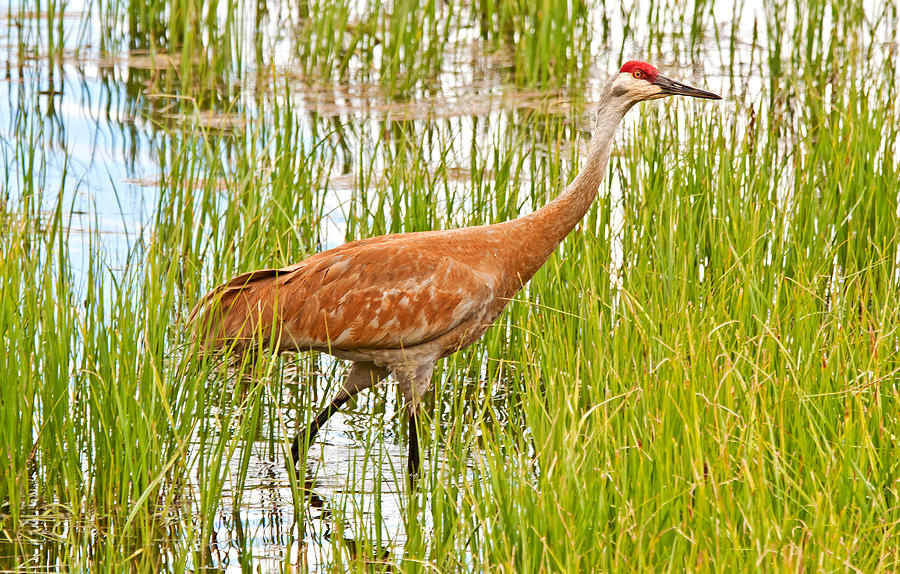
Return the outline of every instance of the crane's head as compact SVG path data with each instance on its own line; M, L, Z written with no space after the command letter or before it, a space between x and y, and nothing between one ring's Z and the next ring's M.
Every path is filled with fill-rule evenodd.
M683 84L661 75L655 67L645 62L639 61L628 61L620 69L618 73L610 81L609 85L610 95L615 98L625 100L629 105L646 100L652 100L674 95L678 95L717 100L722 99L719 95Z

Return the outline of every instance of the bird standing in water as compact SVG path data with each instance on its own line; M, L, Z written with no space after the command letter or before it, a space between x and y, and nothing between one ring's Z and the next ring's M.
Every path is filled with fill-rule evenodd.
M561 195L540 209L512 221L466 228L388 235L355 241L314 255L292 266L242 273L204 296L192 313L205 348L232 347L241 351L260 345L280 351L321 351L353 362L342 387L330 404L294 439L291 452L294 465L328 419L350 398L392 374L398 382L410 416L408 470L412 480L419 472L417 421L424 393L429 390L436 361L472 344L489 328L516 293L526 284L589 210L605 174L616 129L626 112L639 102L677 95L720 100L718 95L686 85L660 75L655 67L640 61L628 61L607 81L600 100L598 114L585 164Z

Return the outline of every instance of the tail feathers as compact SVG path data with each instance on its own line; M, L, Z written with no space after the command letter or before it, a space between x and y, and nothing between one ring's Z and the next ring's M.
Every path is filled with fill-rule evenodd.
M194 341L204 350L220 348L231 342L236 342L240 347L242 339L246 343L252 339L256 322L251 312L252 302L251 292L262 283L273 280L287 270L281 269L264 269L241 274L216 287L203 296L194 307L189 315L188 322L192 328Z

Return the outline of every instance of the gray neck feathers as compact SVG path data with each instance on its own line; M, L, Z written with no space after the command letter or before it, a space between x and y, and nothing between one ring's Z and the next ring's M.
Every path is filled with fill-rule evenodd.
M559 196L540 209L531 214L509 223L518 225L525 235L524 242L530 245L537 266L532 272L536 271L540 266L586 214L598 193L599 187L606 173L615 133L619 123L633 104L613 94L612 85L614 78L606 84L600 103L598 114L594 128L588 154L581 169L573 180Z

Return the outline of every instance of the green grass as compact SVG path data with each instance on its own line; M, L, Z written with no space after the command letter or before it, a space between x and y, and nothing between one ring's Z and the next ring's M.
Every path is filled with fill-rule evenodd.
M144 230L125 253L113 253L99 216L80 233L79 198L96 192L76 153L81 135L60 133L55 115L46 93L46 77L25 75L13 84L0 185L0 570L194 571L224 567L344 571L843 571L892 572L900 569L900 393L900 269L897 76L895 6L867 13L852 5L769 3L747 39L716 23L711 5L664 2L624 9L573 3L301 3L287 38L292 66L277 60L261 30L277 14L276 7L168 2L138 4L114 1L92 3L85 14L100 21L98 39L83 25L66 30L66 4L23 5L7 19L11 58L45 58L56 77L91 82L65 60L77 50L178 56L157 68L102 72L101 97L143 123L102 123L147 145L159 176ZM506 221L552 198L574 176L587 135L577 129L591 61L603 66L634 55L623 44L637 39L670 76L724 91L725 103L682 101L642 105L625 120L601 195L585 220L479 343L440 363L424 426L428 460L418 496L404 493L402 457L391 456L384 445L405 449L406 423L394 388L376 389L348 407L346 440L359 447L341 476L328 475L328 457L314 472L315 491L336 480L350 484L318 500L282 468L288 440L336 390L342 367L322 356L199 358L185 329L188 312L204 291L240 271L289 264L336 242L385 233ZM449 114L461 93L489 107ZM604 28L591 32L590 9L607 14ZM720 63L695 76L688 70L705 59ZM116 201L128 202L127 187L112 181ZM509 98L488 100L478 81ZM402 540L382 526L401 523ZM261 492L266 505L247 507Z
M515 77L519 83L551 86L568 80L577 88L584 80L589 72L592 31L590 16L590 3L581 0L563 1L544 0L536 2L521 0L480 0L477 4L477 11L480 17L480 32L490 49L511 52L512 65Z

